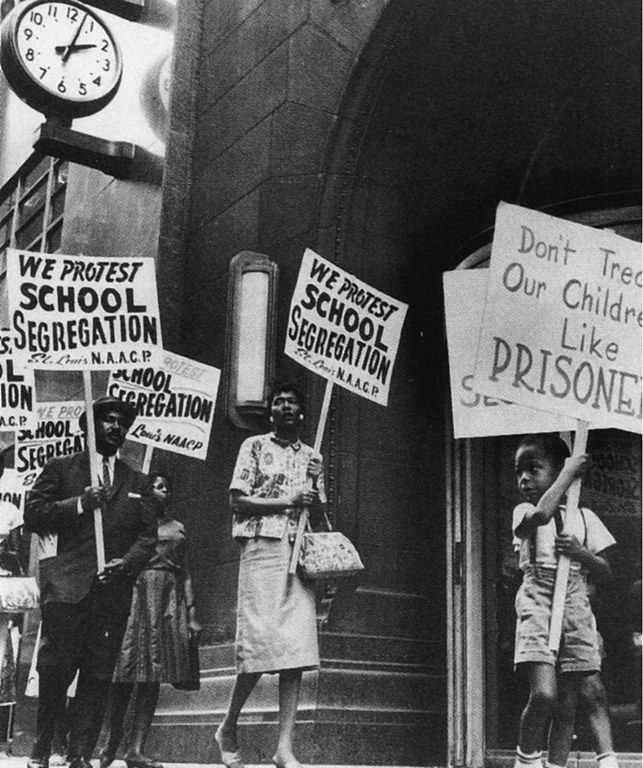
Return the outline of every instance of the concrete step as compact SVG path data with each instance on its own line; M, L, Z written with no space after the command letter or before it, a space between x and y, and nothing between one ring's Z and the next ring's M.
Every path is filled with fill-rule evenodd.
M446 665L445 649L442 641L402 637L389 637L352 632L322 631L320 635L320 654L323 666L327 667L348 666L359 666L363 668L370 663L374 669L380 669L384 667L401 668L406 665L418 668L444 670ZM225 673L234 666L234 643L201 646L200 651L201 667L205 674L215 675L221 671Z

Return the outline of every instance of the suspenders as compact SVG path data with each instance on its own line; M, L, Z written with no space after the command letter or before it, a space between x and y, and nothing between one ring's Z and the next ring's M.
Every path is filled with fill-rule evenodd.
M529 538L530 564L533 565L536 563L537 546L537 540L538 528L532 532ZM557 536L561 533L563 529L562 507L558 507L554 514ZM579 508L583 522L584 532L583 546L587 547L587 526L584 508Z

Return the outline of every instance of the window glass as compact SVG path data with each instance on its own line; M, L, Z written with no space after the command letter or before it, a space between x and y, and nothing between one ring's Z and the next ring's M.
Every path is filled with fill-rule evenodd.
M0 202L0 319L6 328L8 316L5 264L7 247L12 247L53 253L59 251L61 242L67 178L67 163L48 157L36 160L32 156L23 167L23 172L17 174L12 185L7 184ZM15 242L11 241L14 220L17 220ZM51 199L46 199L49 192Z

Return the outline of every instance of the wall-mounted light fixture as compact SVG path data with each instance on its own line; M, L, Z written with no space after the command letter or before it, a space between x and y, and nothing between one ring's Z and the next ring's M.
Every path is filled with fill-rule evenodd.
M228 298L228 318L226 360L226 394L228 415L236 426L247 429L256 429L258 417L264 414L275 368L275 334L278 267L263 254L245 251L236 255L230 262Z

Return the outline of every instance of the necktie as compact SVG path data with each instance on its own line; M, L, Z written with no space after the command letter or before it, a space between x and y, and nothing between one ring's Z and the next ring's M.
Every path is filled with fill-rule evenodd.
M110 473L109 462L107 458L103 458L102 479L102 483L105 488L109 488L111 484Z

